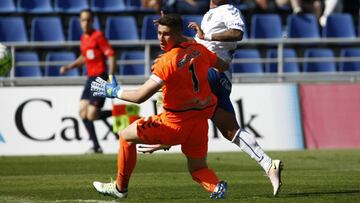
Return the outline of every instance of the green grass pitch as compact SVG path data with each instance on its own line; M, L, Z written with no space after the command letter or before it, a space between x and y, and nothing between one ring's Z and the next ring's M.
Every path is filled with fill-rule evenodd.
M92 187L92 180L107 181L116 176L116 155L47 156L9 157L0 157L0 202L25 202L30 203L53 202L177 202L213 202L217 200L209 200L209 194L193 181L187 171L185 158L180 154L167 153L163 154L139 154L137 165L130 182L128 199L117 200L100 195ZM306 151L291 151L269 152L270 157L282 159L284 164L283 179L283 187L278 197L273 197L270 183L261 168L251 159L243 153L209 153L208 160L209 166L216 171L220 179L227 180L229 188L227 199L223 202L249 202L253 203L274 202L325 202L360 202L360 150L308 150Z

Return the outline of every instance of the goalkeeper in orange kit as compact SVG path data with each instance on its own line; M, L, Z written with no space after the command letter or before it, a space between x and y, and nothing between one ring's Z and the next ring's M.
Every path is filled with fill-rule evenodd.
M124 90L114 82L109 83L100 78L93 82L91 88L95 95L104 97L117 98L127 101L138 103L145 101L162 88L163 100L163 112L159 114L137 120L121 132L118 156L118 174L115 182L103 183L96 181L92 184L99 193L119 198L126 198L128 194L128 186L130 178L136 163L136 144L141 143L152 144L181 145L181 149L187 158L188 168L192 178L210 193L210 198L217 199L224 199L227 189L227 182L219 180L215 172L207 167L208 121L213 115L217 102L217 98L212 92L207 79L209 67L215 67L221 72L225 71L230 66L202 45L188 39L182 35L182 20L180 16L175 14L163 15L157 22L158 26L158 37L161 49L165 52L152 67L152 75L142 86L134 90Z

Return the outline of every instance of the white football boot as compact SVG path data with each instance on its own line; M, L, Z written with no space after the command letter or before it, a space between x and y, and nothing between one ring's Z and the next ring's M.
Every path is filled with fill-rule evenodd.
M98 192L101 194L111 196L117 198L126 198L128 194L127 190L124 192L119 192L116 187L116 181L108 183L102 183L94 180L93 185L97 191Z
M282 183L281 178L281 174L283 166L281 160L272 160L271 168L269 170L267 174L267 175L269 178L273 187L273 194L275 197L278 193L281 187Z

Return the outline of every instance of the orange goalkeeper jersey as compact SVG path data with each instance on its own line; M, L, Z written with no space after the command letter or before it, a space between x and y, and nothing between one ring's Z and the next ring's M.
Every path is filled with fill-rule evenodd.
M209 68L214 66L217 60L216 54L210 51L204 46L193 41L187 41L179 44L161 56L159 60L152 66L152 73L162 79L164 83L162 88L163 92L163 107L165 111L174 113L177 117L181 116L189 118L189 113L196 117L209 118L211 117L216 105L217 99L211 91L207 78Z

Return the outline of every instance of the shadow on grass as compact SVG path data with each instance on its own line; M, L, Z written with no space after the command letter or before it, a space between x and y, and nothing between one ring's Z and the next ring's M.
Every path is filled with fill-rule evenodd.
M346 190L342 191L331 191L313 192L307 192L295 193L281 194L281 197L292 197L315 196L327 195L348 194L355 194L360 193L360 190Z

